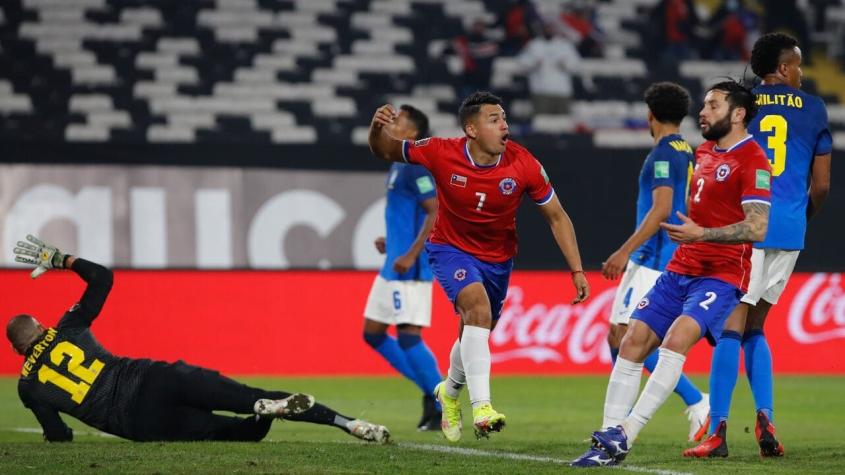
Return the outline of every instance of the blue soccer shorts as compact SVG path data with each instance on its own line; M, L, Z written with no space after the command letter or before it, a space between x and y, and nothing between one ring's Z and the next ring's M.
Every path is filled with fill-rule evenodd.
M701 336L706 338L714 346L721 336L724 323L743 295L736 287L721 280L713 278L682 275L667 270L658 279L654 286L639 303L633 313L631 318L639 320L648 325L662 341L670 327L679 316L684 315L691 317L697 322L701 330Z
M477 282L481 283L484 287L491 305L492 319L497 320L501 314L502 308L507 292L510 275L513 267L513 259L500 263L492 263L484 262L450 245L427 242L425 248L428 254L430 266L433 274L454 305L460 291L470 284Z

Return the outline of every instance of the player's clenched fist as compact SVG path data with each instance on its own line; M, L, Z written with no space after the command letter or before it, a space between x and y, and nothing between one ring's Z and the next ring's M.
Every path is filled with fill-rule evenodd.
M387 104L378 108L375 113L372 122L372 127L376 128L380 128L386 125L393 123L398 116L398 114L391 104Z

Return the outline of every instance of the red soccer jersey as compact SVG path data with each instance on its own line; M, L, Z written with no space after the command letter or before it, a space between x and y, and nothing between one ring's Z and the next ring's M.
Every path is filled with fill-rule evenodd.
M741 205L752 202L771 203L771 167L764 152L750 135L727 150L719 150L711 140L697 147L695 170L690 183L689 217L700 226L708 228L720 227L743 221L746 217ZM713 277L729 283L746 292L750 276L752 244L748 242L735 244L703 242L679 245L667 266L667 270L686 275Z
M517 241L515 221L516 213L523 194L528 194L537 204L547 204L553 195L553 190L542 167L535 157L522 146L512 141L507 142L505 151L494 165L484 166L476 164L470 155L466 137L460 138L426 138L415 142L403 141L403 158L410 163L419 164L427 168L435 179L439 206L437 218L429 239L432 243L449 244L483 261L494 263L503 262L516 255Z

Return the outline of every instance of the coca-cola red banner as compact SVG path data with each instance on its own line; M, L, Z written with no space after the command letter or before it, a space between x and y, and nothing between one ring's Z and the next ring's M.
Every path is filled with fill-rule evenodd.
M351 271L116 271L114 291L93 328L100 342L116 354L170 360L181 359L232 374L314 375L388 374L393 370L362 341L362 310L375 273ZM616 284L605 280L597 273L589 273L593 296L584 304L570 305L574 293L567 272L515 272L499 325L490 337L495 374L541 374L606 373L609 369L609 356L606 346L607 318ZM841 348L845 340L845 294L840 274L794 274L779 304L772 309L766 329L773 352L777 373L845 373ZM30 313L51 326L79 298L85 284L71 272L49 272L33 282L26 271L4 270L0 272L0 318L4 320L18 313ZM442 291L435 284L433 326L424 334L445 371L448 352L455 338L458 321ZM711 350L705 342L699 343L687 359L686 370L696 373L708 372ZM0 374L16 374L22 361L8 347L0 352Z

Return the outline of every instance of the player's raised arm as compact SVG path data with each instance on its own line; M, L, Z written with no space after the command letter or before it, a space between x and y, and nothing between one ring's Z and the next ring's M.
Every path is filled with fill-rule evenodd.
M99 264L69 255L68 259L70 268L88 283L87 287L78 303L66 314L65 318L71 318L87 326L98 316L109 294L113 284L113 274L111 270Z
M563 208L556 194L546 203L539 206L539 210L549 224L556 242L571 270L573 282L577 294L572 303L580 303L589 297L590 289L584 273L575 233L574 227L568 215Z
M405 162L402 152L403 143L389 134L384 127L394 122L399 115L391 105L387 104L378 108L375 113L371 122L368 141L371 150L374 155L379 158L387 161L400 162Z
M113 275L111 271L103 266L62 252L56 247L46 243L31 235L26 236L27 242L19 241L14 249L17 262L37 265L30 276L36 278L50 269L71 269L87 282L87 286L80 300L65 316L60 323L67 323L66 319L70 318L87 326L96 318L103 306L113 284Z

